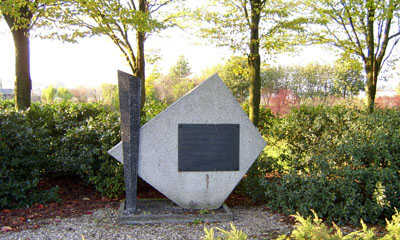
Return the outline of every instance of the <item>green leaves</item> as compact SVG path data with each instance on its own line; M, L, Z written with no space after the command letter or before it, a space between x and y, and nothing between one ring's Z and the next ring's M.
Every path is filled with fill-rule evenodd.
M5 17L8 24L11 30L26 29L30 30L43 28L48 30L54 27L60 18L61 9L63 8L65 1L51 0L4 0L0 2L0 13ZM45 32L41 32L41 37L46 37L47 34ZM60 24L58 27L62 27Z
M209 39L218 46L228 46L234 51L243 53L248 51L249 37L249 33L252 26L250 15L251 6L250 1L213 1L207 5L203 5L197 9L192 14L193 18L199 22L198 35ZM259 44L265 51L268 54L285 51L293 44L297 45L301 43L299 33L304 33L306 24L309 22L309 18L297 15L301 5L294 1L286 1L274 0L257 7L253 6L260 15L259 38Z
M288 214L298 212L304 216L310 215L310 209L314 209L322 217L334 222L358 224L361 217L365 222L381 224L394 213L393 209L400 207L400 177L399 173L400 165L400 123L399 110L389 109L376 110L372 115L354 108L348 108L344 106L328 107L323 106L313 107L302 106L280 119L271 119L265 116L273 126L264 132L268 144L264 152L250 170L247 177L242 181L240 189L255 200L264 199L269 208Z
M123 171L123 166L106 152L120 141L119 113L97 103L83 104L77 104L70 102L62 102L51 105L34 103L26 112L16 112L10 102L0 100L0 208L24 207L33 203L53 200L57 200L56 189L45 192L37 192L37 185L41 177L48 176L79 176L88 183L94 184L96 188L101 194L113 197L119 196L124 192ZM143 124L163 110L166 106L149 98L143 110L147 113L141 120Z
M28 205L39 202L54 200L57 198L56 189L49 190L48 192L38 192L36 188L39 182L41 166L45 160L46 154L50 146L46 138L38 137L41 135L45 136L48 132L40 128L36 129L34 125L30 124L27 112L16 112L8 108L1 110L0 117L0 205L0 209L6 208L25 207Z
M136 9L136 7L127 3L115 0L74 0L70 3L74 10L68 10L68 16L69 24L76 25L80 27L89 28L92 32L92 34L103 34L108 35L112 32L117 31L115 32L131 30L141 32L151 32L158 28L162 28L163 27L161 23L151 18L149 12L144 12ZM88 19L84 17L90 17Z
M374 106L377 83L381 70L389 58L400 39L400 35L399 0L387 0L383 1L375 0L369 0L365 1L357 0L312 0L308 2L310 10L319 18L316 22L320 27L315 27L313 35L318 36L314 39L319 43L329 44L343 51L344 55L355 55L364 62L364 69L367 76L366 89L366 107L372 111Z

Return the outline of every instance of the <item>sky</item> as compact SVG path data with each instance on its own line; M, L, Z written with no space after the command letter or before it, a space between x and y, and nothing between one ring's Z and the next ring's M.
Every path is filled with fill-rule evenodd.
M42 88L52 84L60 85L62 83L67 87L75 87L80 85L89 86L94 86L99 85L104 82L117 84L117 70L130 71L119 50L107 37L94 37L80 40L78 44L64 43L57 41L37 39L31 39L30 43L31 53L31 75L33 84L33 88ZM230 55L228 50L220 48L216 48L206 44L194 44L191 40L192 37L180 30L176 30L169 33L163 34L162 39L151 36L145 44L146 50L157 49L161 49L161 59L159 66L163 69L162 72L166 72L177 61L179 56L183 54L189 61L193 73L200 73L202 69L212 66L221 62L224 57ZM3 84L3 88L12 88L14 79L14 47L12 37L4 21L0 21L0 78Z
M64 43L56 41L31 38L31 74L33 89L43 89L50 85L61 87L74 88L79 86L94 87L99 86L103 83L110 83L117 84L117 69L131 73L118 48L107 37L93 37L80 40L78 44ZM188 60L193 73L199 75L202 70L222 62L230 56L231 52L227 49L214 47L205 40L199 40L190 34L178 29L170 29L163 32L160 37L152 36L145 43L146 51L159 48L162 59L158 64L162 73L166 73L172 65L176 63L180 55L184 55ZM0 79L4 88L13 88L14 82L14 47L11 33L4 21L0 20ZM283 53L275 61L280 64L304 64L314 61L322 63L332 63L336 56L331 52L327 52L318 47L311 47L293 57ZM149 75L151 69L148 69L146 74Z

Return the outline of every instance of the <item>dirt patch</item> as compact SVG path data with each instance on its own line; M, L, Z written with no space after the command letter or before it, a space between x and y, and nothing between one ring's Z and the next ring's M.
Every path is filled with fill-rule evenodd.
M0 224L2 232L13 231L20 231L26 229L35 229L40 227L37 220L52 219L59 221L58 219L81 216L87 214L92 214L93 210L103 208L108 208L119 209L121 199L125 196L113 199L101 196L95 189L93 185L85 185L79 177L71 177L69 178L42 179L39 184L39 189L49 189L55 186L60 187L58 192L61 202L56 202L45 204L35 204L29 208L9 209L4 209L0 210ZM143 181L139 181L138 186L138 199L159 198L165 198L165 196ZM233 192L226 201L229 206L248 205L254 205L250 199Z

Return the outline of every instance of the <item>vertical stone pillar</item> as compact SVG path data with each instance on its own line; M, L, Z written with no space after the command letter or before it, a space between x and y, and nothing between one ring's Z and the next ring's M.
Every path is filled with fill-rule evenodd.
M139 142L140 120L141 92L141 83L140 79L124 72L118 71L119 98L120 100L121 124L121 131L123 150L124 172L124 176L126 191L126 197L124 214L128 214L133 213L136 209L137 185L138 158L139 156Z

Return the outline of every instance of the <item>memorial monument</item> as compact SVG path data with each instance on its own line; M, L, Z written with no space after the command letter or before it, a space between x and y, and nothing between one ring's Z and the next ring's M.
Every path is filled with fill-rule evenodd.
M136 209L136 173L144 180L183 209L217 209L221 207L226 199L248 170L266 145L266 143L229 90L217 74L210 77L144 125L138 130L138 118L140 102L140 92L139 80L132 76L119 72L122 141L108 152L119 161L124 163L126 190L126 201L124 211L127 216Z

